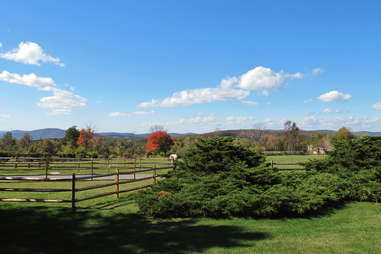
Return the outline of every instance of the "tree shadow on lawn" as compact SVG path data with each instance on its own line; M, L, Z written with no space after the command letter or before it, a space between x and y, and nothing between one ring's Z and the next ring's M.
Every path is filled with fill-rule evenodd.
M271 238L271 234L264 232L246 232L238 226L204 225L197 225L197 220L169 221L151 221L137 214L116 214L107 216L87 210L80 210L74 213L69 209L31 207L29 208L16 208L0 209L0 252L5 254L10 253L16 254L21 253L38 253L42 254L49 253L167 253L182 254L192 252L200 253L212 247L229 248L252 246L254 242L249 245L244 241L257 241Z

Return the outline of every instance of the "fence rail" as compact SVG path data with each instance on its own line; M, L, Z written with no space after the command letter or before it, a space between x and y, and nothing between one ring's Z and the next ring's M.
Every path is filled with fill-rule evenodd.
M120 193L124 193L148 187L157 183L158 174L157 171L164 169L174 169L175 165L167 163L159 163L155 160L145 164L150 166L140 167L144 164L140 160L137 165L135 164L129 164L134 166L122 168L126 171L121 171L121 168L112 168L113 173L99 174L94 174L95 168L93 168L92 174L83 175L74 173L70 174L60 174L57 176L48 173L50 168L46 166L46 164L51 164L51 161L46 160L45 166L46 174L29 175L28 174L20 175L0 175L0 184L5 181L8 183L19 182L37 182L62 181L71 182L71 188L46 188L0 187L0 192L21 192L32 193L41 192L45 193L64 192L71 193L71 199L65 199L17 198L8 197L0 198L0 202L31 202L54 203L71 203L72 210L76 208L76 203L88 200L114 195L118 198ZM77 193L85 191L98 189L115 186L114 191L110 191L93 195L77 198ZM113 181L109 183L97 184L84 187L77 187L77 183L80 181L91 181L97 178L103 180ZM126 184L146 181L152 179L152 183L124 189L119 188ZM149 176L145 176L137 178L136 173L152 172ZM127 163L114 163L110 160L109 165L124 165ZM126 175L132 175L133 178L122 179ZM4 162L0 162L0 170L4 170L3 168ZM88 163L95 164L94 159ZM26 163L24 162L17 162L15 161L11 163ZM76 162L69 162L75 166ZM71 170L77 170L74 166ZM83 160L81 164L86 164ZM103 165L103 162L98 163Z
M293 170L291 169L299 170L304 168L302 164L300 163L279 163L272 161L269 162L269 163L272 169L273 168L277 168L281 170ZM287 166L287 168L279 168L276 166ZM295 166L295 168L289 168L289 166Z
M161 159L153 158L155 159L125 159L121 158L113 159L81 159L69 160L66 158L57 158L53 157L39 158L0 157L0 176L6 176L11 174L16 175L14 172L41 174L43 171L47 179L49 175L58 173L62 174L75 172L79 174L88 174L95 175L97 172L101 173L110 172L117 168L123 171L134 171L140 169L148 169L154 166L164 166L173 167L174 165L168 161Z

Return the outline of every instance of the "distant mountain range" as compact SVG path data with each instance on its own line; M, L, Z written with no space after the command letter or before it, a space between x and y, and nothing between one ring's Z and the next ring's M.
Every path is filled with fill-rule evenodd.
M15 130L11 131L12 135L16 138L21 138L25 134L31 135L33 140L43 139L50 138L63 138L65 134L65 130L60 129L56 128L44 128L46 129L31 130L33 131ZM246 136L245 134L249 133L255 130L222 130L224 131L219 131L202 134L188 133L168 133L172 136L178 136L201 135L210 136L214 135L219 136L233 136L242 137ZM107 137L122 138L131 138L142 139L146 138L150 133L138 134L130 133L108 132L101 132L96 134ZM381 136L381 132L359 131L361 132L354 132L359 135L377 136ZM305 131L308 132L312 132L331 133L335 131L331 130L315 130L313 131ZM266 132L281 132L281 130L266 130ZM0 131L0 136L1 136L7 131Z
M64 130L56 128L44 128L46 129L41 129L29 131L19 130L12 130L11 132L13 136L14 137L18 139L22 137L25 133L31 135L33 140L43 139L50 138L63 138L66 130ZM137 139L141 138L143 139L148 137L149 133L139 134L130 133L108 132L99 132L101 133L96 133L96 134L107 137L122 138L137 138ZM179 136L196 135L193 133L187 133L183 134L175 133L170 133L171 136ZM0 131L0 136L1 136L7 131Z
M258 135L258 131L260 132L264 132L267 134L279 135L284 131L282 130L273 130L269 129L265 130L245 129L239 129L235 130L225 130L210 132L211 133L200 134L198 135L209 136L223 136L240 137L244 137L242 138L256 136ZM381 132L357 131L359 132L354 132L354 134L361 136L381 136ZM321 133L332 133L337 132L334 130L301 130L301 132L306 134Z
M32 136L32 139L36 140L40 139L51 138L63 138L65 134L65 130L60 129L56 128L44 128L46 129L41 129L29 131L19 130L12 130L11 132L14 138L21 138L24 134L28 134ZM6 131L0 131L0 135L2 136L5 132Z

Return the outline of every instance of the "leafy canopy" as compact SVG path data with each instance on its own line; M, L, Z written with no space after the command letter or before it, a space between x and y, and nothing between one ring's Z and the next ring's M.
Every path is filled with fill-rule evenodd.
M147 141L146 147L146 151L150 153L159 153L163 152L165 154L168 152L173 144L173 141L171 137L167 132L163 130L159 130L152 133L148 136Z
M93 142L94 135L94 131L90 128L86 129L81 129L79 136L77 140L77 144L81 147L88 148Z
M80 135L80 131L78 130L76 126L73 126L69 128L65 131L64 141L70 145L72 147L77 147L77 141Z

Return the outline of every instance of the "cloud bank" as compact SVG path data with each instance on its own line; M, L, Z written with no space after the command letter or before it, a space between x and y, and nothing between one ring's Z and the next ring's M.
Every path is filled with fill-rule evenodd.
M8 83L21 85L35 88L39 90L52 93L52 96L42 97L37 104L39 107L50 110L50 114L55 115L66 115L71 113L73 109L84 107L86 106L86 99L69 91L64 90L56 87L56 85L53 79L49 77L40 77L33 73L23 75L15 73L11 73L7 71L2 71L0 74L0 81L6 82Z
M21 42L18 47L8 52L0 54L0 58L22 63L40 66L42 63L46 63L50 62L62 67L65 65L59 59L46 54L41 46L36 43L32 42Z
M333 102L342 101L346 101L352 98L352 95L350 94L345 94L336 90L334 90L329 92L328 92L317 97L317 99L323 102Z
M222 80L219 86L214 88L205 88L186 90L173 93L171 96L161 100L153 99L147 102L143 102L138 105L141 107L173 107L190 105L195 104L209 103L217 101L236 100L240 100L246 98L253 91L261 92L264 95L269 95L270 91L280 89L286 80L293 79L299 79L303 77L303 74L298 72L293 74L289 74L282 71L278 72L275 72L269 68L259 66L238 77L232 77Z

